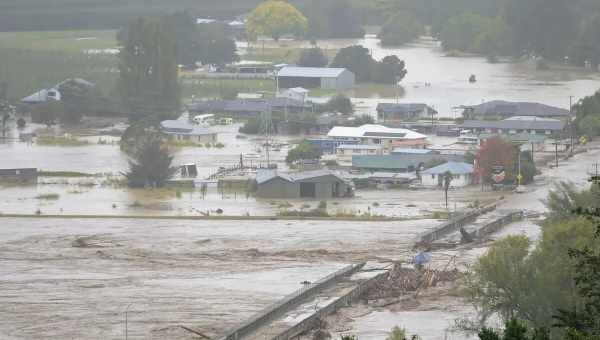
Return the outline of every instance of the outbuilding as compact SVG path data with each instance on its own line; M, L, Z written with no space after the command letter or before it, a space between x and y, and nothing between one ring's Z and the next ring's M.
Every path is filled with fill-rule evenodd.
M217 142L217 133L209 129L178 120L165 120L160 123L161 132L171 140L180 141L187 141L195 143L213 143Z
M315 88L338 90L352 88L355 83L355 74L344 68L327 68L305 67L298 67L286 66L277 72L276 79L278 88L282 88L286 89L300 87L308 89Z
M325 170L320 170L296 172L280 172L276 170L262 170L257 173L256 181L257 183L257 197L266 198L272 198L293 199L297 198L314 199L327 199L345 197L349 197L353 195L353 189L351 185L342 178L331 171Z
M444 175L446 172L450 172L453 178L450 184L451 187L463 187L473 184L473 178L474 168L471 164L459 162L448 162L443 164L426 170L421 173L422 185L430 187L442 187L444 184Z

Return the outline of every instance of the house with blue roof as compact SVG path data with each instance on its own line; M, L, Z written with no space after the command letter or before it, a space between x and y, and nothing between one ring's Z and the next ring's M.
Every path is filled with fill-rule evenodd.
M444 182L444 174L449 171L452 174L453 178L450 187L464 187L473 184L474 172L474 168L472 164L451 161L421 172L422 184L429 187L442 187Z

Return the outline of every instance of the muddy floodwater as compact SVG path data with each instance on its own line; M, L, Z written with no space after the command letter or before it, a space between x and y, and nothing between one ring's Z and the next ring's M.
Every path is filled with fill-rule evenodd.
M36 338L69 339L123 339L124 314L128 307L128 326L130 339L193 339L192 335L177 326L182 325L201 331L211 336L218 335L265 306L301 287L302 280L314 281L348 264L371 259L406 259L410 254L409 248L416 235L436 225L437 221L428 220L387 223L349 222L315 222L208 221L181 222L145 220L94 220L20 219L0 218L0 259L0 339L32 339Z
M317 41L318 46L325 49L337 49L352 45L361 45L369 49L374 58L379 60L388 55L396 55L406 62L407 74L400 84L401 89L364 86L348 92L360 112L373 113L377 103L382 101L393 102L422 102L434 106L442 117L458 117L458 112L452 108L462 105L471 105L492 100L533 101L564 108L569 108L569 96L573 96L577 100L592 94L600 88L600 75L596 72L556 65L549 70L537 70L533 61L490 63L483 57L449 57L442 49L439 41L423 39L401 47L382 47L378 39L373 35L368 35L361 39L321 40ZM310 42L282 41L278 43L271 41L265 41L265 47L311 47ZM261 42L252 45L256 53L260 54ZM477 83L469 83L468 78L473 74L477 79ZM241 53L246 52L246 44L240 43Z

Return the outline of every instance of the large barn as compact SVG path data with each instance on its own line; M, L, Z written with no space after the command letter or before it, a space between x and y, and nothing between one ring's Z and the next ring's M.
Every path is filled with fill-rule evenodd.
M350 88L354 86L355 82L355 74L344 68L324 68L302 67L294 67L288 66L282 68L277 74L277 83L279 88L294 88L296 87L330 89L337 90Z

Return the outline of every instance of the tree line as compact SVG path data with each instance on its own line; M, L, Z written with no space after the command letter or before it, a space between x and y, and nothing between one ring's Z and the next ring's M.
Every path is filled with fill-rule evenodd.
M383 0L380 5L381 10L387 14L387 20L380 35L384 43L389 39L393 43L403 43L415 38L427 26L433 36L439 38L446 50L457 50L485 54L489 56L515 56L532 55L555 60L564 60L566 56L570 62L580 65L598 66L600 62L600 3L593 0L576 0L570 1L552 0L402 0ZM394 17L405 18L406 24L398 24Z

